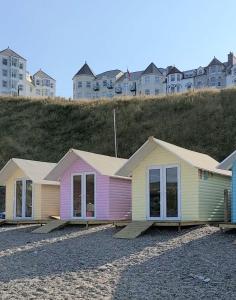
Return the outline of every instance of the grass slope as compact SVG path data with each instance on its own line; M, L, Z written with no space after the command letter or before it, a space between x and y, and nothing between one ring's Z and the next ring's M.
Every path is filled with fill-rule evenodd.
M236 89L230 89L219 91L203 91L192 93L162 97L125 99L121 100L77 103L59 100L40 100L0 97L0 168L12 157L57 162L71 147L109 155L114 155L113 126L113 118L112 111L115 107L117 111L117 124L118 152L119 156L127 158L143 144L148 137L152 135L156 137L183 147L209 154L218 160L222 159L236 148Z

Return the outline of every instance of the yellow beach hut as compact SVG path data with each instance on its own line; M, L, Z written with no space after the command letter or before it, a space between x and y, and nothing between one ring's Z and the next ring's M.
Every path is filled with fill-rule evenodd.
M210 221L222 221L224 216L224 189L230 188L231 172L217 169L218 162L209 156L204 154L185 149L152 137L150 137L143 146L134 153L131 157L121 168L116 174L120 176L132 176L132 221L145 221L147 220L159 222L188 222L195 223Z
M37 220L48 220L52 215L59 216L59 199L60 189L59 182L44 180L46 176L57 164L51 163L19 159L13 158L6 164L0 172L0 185L5 186L6 188L6 221L20 221L24 220L28 221Z

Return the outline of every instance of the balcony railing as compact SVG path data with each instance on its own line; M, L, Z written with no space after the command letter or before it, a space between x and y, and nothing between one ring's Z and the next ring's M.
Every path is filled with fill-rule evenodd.
M117 94L121 94L122 92L122 88L121 87L117 87L116 86L115 91Z
M107 86L108 89L113 89L113 83L108 83Z
M95 91L99 91L100 88L98 83L97 83L93 85L93 90Z
M134 82L130 87L130 91L133 92L137 91L136 90L136 83Z

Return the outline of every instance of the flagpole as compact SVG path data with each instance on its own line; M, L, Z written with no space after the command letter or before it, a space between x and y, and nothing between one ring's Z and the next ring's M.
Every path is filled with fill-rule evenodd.
M116 111L117 110L113 109L113 118L114 132L114 139L115 153L115 157L117 157L117 140L116 125Z

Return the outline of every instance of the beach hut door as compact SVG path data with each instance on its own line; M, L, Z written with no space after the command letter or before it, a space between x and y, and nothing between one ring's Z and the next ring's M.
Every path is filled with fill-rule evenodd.
M91 218L95 218L95 174L91 173L82 173L84 174L79 174L73 175L72 198L73 196L73 218L79 218L84 219Z
M32 181L30 180L26 180L22 179L24 180L17 180L15 184L15 217L16 219L21 218L32 218Z
M162 166L160 167L156 167L149 169L148 180L148 213L147 218L153 220L178 220L180 216L179 217L180 205L180 195L179 172L179 166Z

